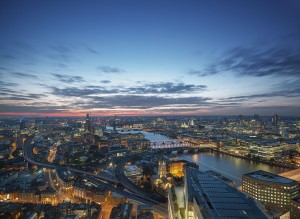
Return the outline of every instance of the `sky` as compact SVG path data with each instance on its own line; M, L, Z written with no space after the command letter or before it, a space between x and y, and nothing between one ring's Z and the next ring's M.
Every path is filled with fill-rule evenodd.
M300 115L300 3L296 0L218 0L207 1L195 0L181 1L155 0L147 1L113 0L109 1L75 0L54 0L35 1L1 0L0 8L0 116L82 116L89 112L98 116L125 115L252 115Z

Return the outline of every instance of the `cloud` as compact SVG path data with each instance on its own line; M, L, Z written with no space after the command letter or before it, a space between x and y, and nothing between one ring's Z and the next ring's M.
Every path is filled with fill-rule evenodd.
M29 100L35 100L43 97L47 97L46 96L45 94L35 94L31 93L27 94L16 94L12 92L14 91L11 91L7 92L3 92L0 98L0 100L8 100L13 101L13 100L17 101L24 100L24 101Z
M11 74L17 77L19 77L31 79L37 79L39 78L35 75L30 74L26 73L18 72L11 72Z
M57 62L59 66L60 65L62 64L65 65L65 63L70 63L71 61L75 61L75 58L73 50L69 47L64 45L52 45L50 46L49 47L51 51L50 54L49 54L45 56L51 59L51 60Z
M0 87L3 87L1 88L6 87L14 87L19 85L16 83L10 82L0 81Z
M96 68L102 72L107 73L113 73L118 74L126 72L125 70L119 68L107 66L100 66Z
M82 97L90 95L109 94L116 93L119 91L117 90L109 90L99 86L91 86L93 87L88 88L90 87L81 88L73 87L60 88L56 87L51 87L52 91L52 94L59 96L72 97Z
M109 80L101 80L100 83L107 84L112 82Z
M288 76L295 77L300 77L300 40L298 39L294 44L290 42L290 46L286 44L282 41L277 42L276 45L265 45L241 46L234 48L230 50L225 53L212 64L205 68L200 70L195 70L193 69L188 72L188 74L196 75L201 77L206 76L229 72L231 72L239 76L250 76L254 77L273 76L279 76L284 77Z
M79 97L83 96L109 94L120 94L124 95L141 94L189 94L192 92L197 92L206 90L207 87L204 85L196 85L180 83L164 82L159 83L139 83L139 86L128 87L120 86L116 88L109 88L102 86L98 86L90 85L79 88L77 87L64 87L66 88L50 87L51 91L52 89L52 94L60 96L74 96ZM65 75L61 75L53 74L54 75L64 82L70 83L75 81L73 77L71 78L65 78ZM111 82L108 80L104 80L101 82L105 84Z
M188 71L188 74L193 75L200 76L198 77L203 77L218 74L216 73L220 73L222 72L217 70L215 65L212 65L203 70L198 70L192 69Z
M176 97L178 98L170 97L153 96L135 95L115 95L111 96L97 97L92 97L92 102L87 107L93 107L97 108L101 107L112 108L131 108L144 109L156 107L167 106L173 106L174 108L179 107L175 105L184 105L207 106L212 104L206 101L211 100L211 98L199 97Z
M203 85L198 85L179 83L166 82L162 82L160 83L145 83L138 87L132 87L127 89L128 93L137 94L168 94L183 93L187 93L201 91L206 90L207 86Z
M37 54L39 54L39 53L38 49L31 45L26 43L22 42L13 41L1 46L0 51L0 55L1 59L0 59L2 66L3 64L14 63L17 61L19 65L21 63L27 65L33 65L35 64L37 60L35 59Z
M85 46L86 50L91 53L94 54L99 55L100 53L96 50L92 48L88 47L90 46Z
M77 83L86 81L82 78L84 77L78 76L63 75L61 74L51 74L54 76L60 81L66 83L74 83L76 82Z
M25 106L10 104L0 104L0 112L5 113L24 113L28 112L39 113L50 113L61 112L65 111L66 107L60 106L59 107L55 106L30 106L32 105Z
M2 54L1 57L2 59L9 60L13 60L17 59L17 56L10 54Z
M300 97L300 86L299 88L300 79L298 79L294 81L285 81L281 83L277 84L274 85L272 91L264 93L248 95L235 96L227 98L227 100L235 100L244 101L252 99L263 98L281 97L288 98Z

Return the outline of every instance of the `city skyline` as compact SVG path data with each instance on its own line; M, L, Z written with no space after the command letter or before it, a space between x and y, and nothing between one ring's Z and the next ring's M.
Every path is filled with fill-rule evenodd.
M1 1L0 6L0 27L2 31L0 38L0 116L84 116L88 111L95 115L236 115L240 114L247 115L259 114L271 116L275 114L299 116L300 106L300 12L299 2L291 1L226 1L205 2L161 1L142 2L138 1L92 1L88 2L78 1Z

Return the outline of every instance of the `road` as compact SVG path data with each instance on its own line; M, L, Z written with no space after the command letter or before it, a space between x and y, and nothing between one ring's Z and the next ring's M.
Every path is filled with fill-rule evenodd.
M124 166L129 159L126 159L118 164L115 170L115 173L116 177L121 184L127 189L132 192L137 193L142 196L150 198L153 200L155 200L158 202L163 203L161 202L166 202L166 200L163 200L161 197L154 193L155 194L148 194L150 193L146 191L135 184L126 177L124 173Z
M157 201L157 199L153 199L150 195L140 191L137 191L132 188L133 189L132 193L124 191L114 186L115 185L115 181L113 180L109 180L93 173L71 167L67 167L62 165L57 164L41 163L35 160L33 155L32 153L32 149L31 142L32 138L30 138L25 141L23 149L23 153L24 157L28 162L42 167L51 169L55 169L58 167L62 168L66 168L69 170L79 174L83 174L86 178L90 180L97 185L102 186L106 188L111 191L115 192L129 199L131 199L138 202L142 204L151 205L153 205L154 210L159 213L163 216L168 217L168 212L166 204Z

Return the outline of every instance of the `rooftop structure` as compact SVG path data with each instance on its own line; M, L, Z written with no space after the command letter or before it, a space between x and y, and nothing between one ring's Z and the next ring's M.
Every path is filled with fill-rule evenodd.
M278 183L283 184L289 185L290 184L295 184L295 182L294 180L283 177L276 174L275 174L261 170L253 172L244 175L244 176L257 180L268 182Z
M281 210L282 214L288 212L291 208L291 199L298 197L298 182L275 174L260 170L243 175L243 191L248 194L252 197L260 202L269 210L277 209Z
M300 168L297 169L293 170L292 170L279 174L280 176L284 177L300 182Z
M233 187L211 175L193 168L188 167L185 171L185 189L186 211L186 219L197 218L268 218L267 216L255 201Z

